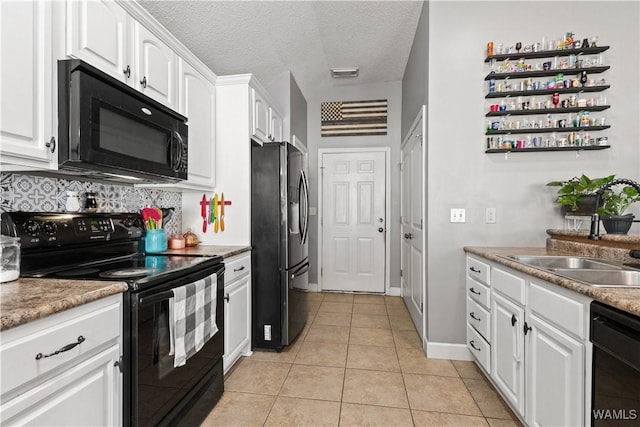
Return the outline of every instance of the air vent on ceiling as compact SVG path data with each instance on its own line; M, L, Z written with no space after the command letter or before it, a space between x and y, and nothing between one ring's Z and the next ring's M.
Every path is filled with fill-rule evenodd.
M349 68L332 68L331 70L331 74L333 78L353 77L357 77L359 73L359 71L358 67L353 67Z

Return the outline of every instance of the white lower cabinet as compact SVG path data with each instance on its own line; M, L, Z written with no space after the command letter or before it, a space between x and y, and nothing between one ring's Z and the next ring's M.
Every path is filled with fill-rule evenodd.
M588 385L590 374L589 310L590 298L573 291L496 264L490 264L490 288L480 287L477 281L467 277L468 296L467 301L467 333L469 350L511 407L528 426L584 426L588 421L587 414L590 407L590 391ZM490 293L491 303L489 312L478 302ZM490 334L487 335L485 317L490 316ZM468 256L467 266L478 261Z
M3 331L0 337L2 344L0 355L2 381L1 386L0 425L40 425L55 426L122 425L122 374L119 367L121 355L122 310L121 306L122 296L118 294Z
M225 261L226 268L225 273L225 325L223 369L225 374L242 355L247 356L251 354L251 259L250 251L233 257Z

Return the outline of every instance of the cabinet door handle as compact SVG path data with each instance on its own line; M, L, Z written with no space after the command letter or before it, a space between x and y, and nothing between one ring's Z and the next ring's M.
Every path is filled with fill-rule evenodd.
M525 322L523 327L524 333L524 335L527 335L528 332L532 330L532 327L528 325L526 321Z
M147 80L145 75L142 80L141 82L140 80L140 83L143 87L144 88L148 87L147 86Z
M50 152L53 153L55 152L56 146L56 140L54 136L52 136L49 142L45 143L45 146L50 149Z
M479 295L481 295L481 293L476 291L472 286L470 289L469 287L469 291L474 294Z
M469 313L469 316L473 319L477 321L481 321L481 318L476 317L474 312L470 312L472 313Z
M517 321L517 319L515 315L515 314L512 314L511 323L512 326L516 326L515 325Z
M224 298L225 301L229 302L230 300L230 295L228 294L226 294Z
M475 340L471 340L469 343L471 347L477 351L481 352L481 349L475 346L474 341Z
M245 266L240 266L242 267L235 269L234 267L233 271L236 272L241 271L245 269Z
M130 66L128 64L125 70L123 70L124 75L127 77L127 79L130 78L131 72Z
M472 266L473 267L468 268L471 269L469 270L475 273L481 273L481 270L477 269L476 268Z
M52 353L44 355L43 353L38 353L35 357L36 361L41 359L50 357L70 350L74 348L86 340L83 336L79 336L76 342L74 343L68 344L64 346L58 350Z

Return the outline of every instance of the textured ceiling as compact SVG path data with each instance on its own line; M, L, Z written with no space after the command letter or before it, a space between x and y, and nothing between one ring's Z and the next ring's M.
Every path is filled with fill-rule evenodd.
M253 73L263 84L268 85L286 70L291 71L306 98L330 86L376 83L402 80L422 6L422 1L214 1L141 0L140 4L218 75ZM330 68L353 67L360 67L359 78L331 79Z

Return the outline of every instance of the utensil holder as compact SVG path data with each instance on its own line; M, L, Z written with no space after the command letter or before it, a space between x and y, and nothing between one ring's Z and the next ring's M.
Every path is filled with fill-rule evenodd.
M167 250L167 237L164 229L156 229L152 230L147 230L145 237L145 253L156 253L163 252Z

